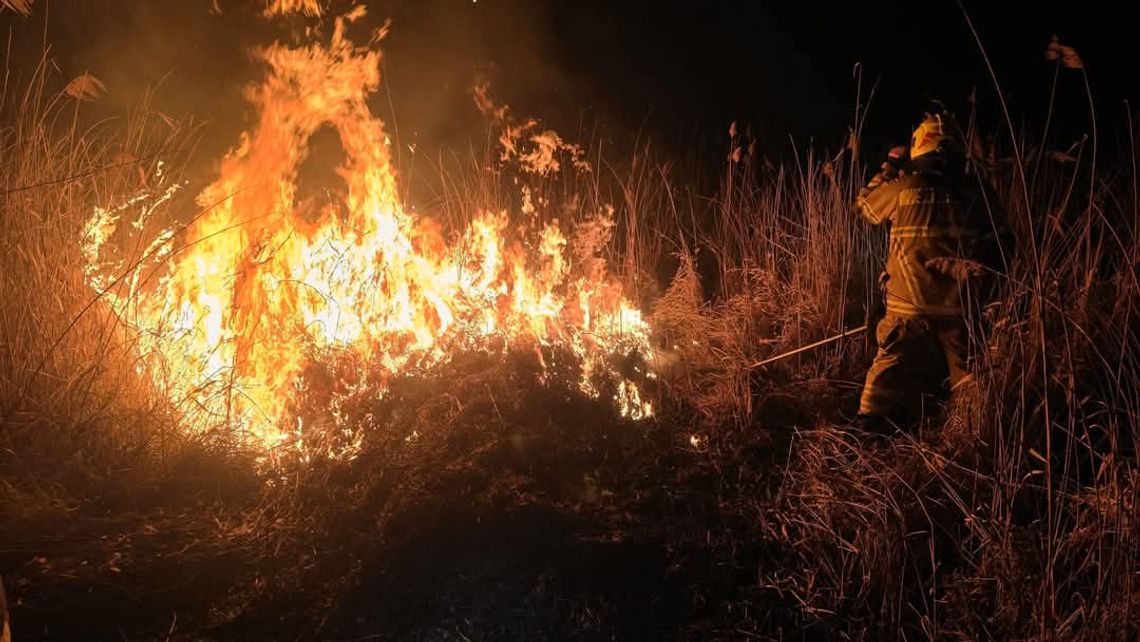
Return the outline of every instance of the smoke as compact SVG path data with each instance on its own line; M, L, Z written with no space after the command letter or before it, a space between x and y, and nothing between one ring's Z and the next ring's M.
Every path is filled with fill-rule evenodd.
M248 124L250 110L242 91L265 72L251 51L274 42L298 44L311 29L329 35L333 18L353 5L347 0L326 0L324 15L266 15L266 3L234 0L180 0L171 3L148 0L54 0L31 3L29 17L6 11L0 17L13 36L8 67L26 80L40 61L46 46L50 66L60 90L72 78L83 76L99 81L102 92L82 109L90 123L125 115L146 97L150 108L176 119L190 116L206 125L197 157L217 159ZM382 87L372 107L387 121L400 154L483 145L490 125L472 104L471 92L478 78L490 79L496 95L523 114L535 114L560 131L575 130L591 93L585 83L570 82L556 56L551 12L545 4L514 0L400 0L367 3L368 15L356 28L371 30L390 18L393 30L382 43Z

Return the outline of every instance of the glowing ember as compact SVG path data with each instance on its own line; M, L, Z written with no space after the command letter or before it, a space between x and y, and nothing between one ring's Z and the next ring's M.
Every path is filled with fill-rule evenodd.
M124 279L113 280L103 275L125 273L122 263L103 259L120 216L138 210L134 225L141 231L156 209L171 198L178 186L144 195L112 209L98 209L88 225L84 248L89 264L88 281L137 335L141 369L198 430L227 428L246 444L269 449L297 442L298 421L288 419L288 405L304 365L325 349L347 349L394 375L437 364L464 350L503 350L521 343L563 347L576 353L583 363L582 390L598 396L591 378L614 353L648 353L648 327L638 310L627 302L596 256L584 260L566 252L567 240L557 223L540 228L537 239L512 239L506 213L479 212L450 244L433 220L411 216L400 203L383 124L370 113L366 100L379 87L380 52L352 45L345 36L346 24L364 13L359 9L337 21L331 45L292 48L276 45L260 52L270 71L264 83L248 92L260 119L222 163L218 179L197 196L204 213L183 232L163 231ZM342 196L318 207L299 204L297 175L312 136L325 126L338 132L346 158L337 171L347 188ZM652 408L632 381L620 381L615 403L630 418L648 417ZM270 7L302 11L314 3L279 0Z

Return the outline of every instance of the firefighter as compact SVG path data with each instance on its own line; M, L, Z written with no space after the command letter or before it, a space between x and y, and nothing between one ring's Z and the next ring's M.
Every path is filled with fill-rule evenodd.
M860 191L855 205L863 217L875 227L889 222L890 232L886 268L880 280L885 300L885 314L876 327L877 352L865 380L856 423L865 429L879 431L901 426L918 417L928 393L954 390L970 380L969 356L971 320L985 297L984 286L1004 264L1005 225L997 213L995 196L976 176L967 174L964 138L949 112L927 113L914 131L910 147L894 147L879 173Z

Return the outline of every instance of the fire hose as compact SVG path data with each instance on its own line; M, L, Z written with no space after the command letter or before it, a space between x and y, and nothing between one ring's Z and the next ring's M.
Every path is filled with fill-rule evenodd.
M868 326L865 324L860 326L847 329L838 334L794 349L765 359L747 366L747 369L753 369L788 358L840 340L849 336L865 332Z

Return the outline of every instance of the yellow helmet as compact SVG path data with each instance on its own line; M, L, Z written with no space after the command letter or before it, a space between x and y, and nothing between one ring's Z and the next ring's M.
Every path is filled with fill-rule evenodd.
M910 153L911 160L930 153L956 151L961 152L964 148L959 129L949 114L940 113L934 114L927 113L922 121L915 129L912 138Z

